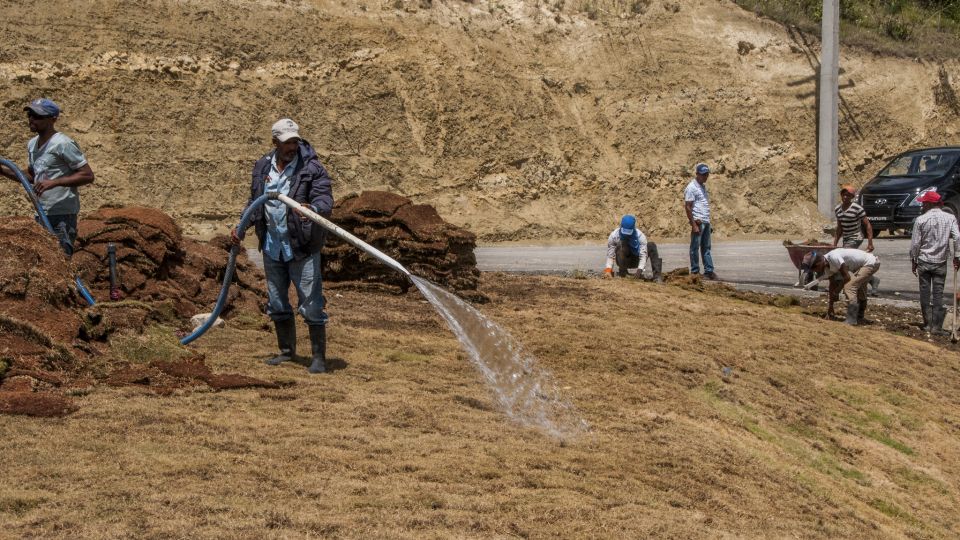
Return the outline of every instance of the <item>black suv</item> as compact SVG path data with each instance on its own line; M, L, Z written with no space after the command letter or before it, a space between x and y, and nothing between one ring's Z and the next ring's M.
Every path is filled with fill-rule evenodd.
M931 190L939 193L945 203L945 210L955 215L960 215L960 147L942 147L910 151L896 156L871 180L860 189L858 200L864 209L876 235L884 229L893 234L898 228L908 232L912 229L913 221L921 214L921 205L915 201L920 194Z

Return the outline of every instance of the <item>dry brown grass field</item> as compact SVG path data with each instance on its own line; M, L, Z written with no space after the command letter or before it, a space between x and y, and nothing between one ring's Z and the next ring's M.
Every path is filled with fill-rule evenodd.
M133 388L96 387L75 397L79 411L61 419L0 416L0 537L123 538L288 538L307 537L393 538L882 537L949 538L960 535L958 355L935 345L867 328L850 328L787 309L673 287L641 283L485 274L482 288L492 299L480 309L515 335L555 377L561 390L591 427L578 439L558 440L507 419L441 319L418 294L395 295L344 288L329 289L331 374L309 377L302 365L267 367L258 361L275 346L258 317L242 315L196 342L212 367L285 383L280 389L215 392L202 388L179 390L166 398Z

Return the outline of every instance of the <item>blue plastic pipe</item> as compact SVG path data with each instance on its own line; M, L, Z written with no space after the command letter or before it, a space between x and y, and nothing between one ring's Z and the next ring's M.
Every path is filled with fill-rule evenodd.
M12 162L0 156L0 164L4 165L12 170L28 195L43 226L52 234L57 236L31 184L18 166ZM75 283L79 292L86 302L91 306L95 305L95 301L90 293L81 281L79 277L75 277Z
M236 245L231 246L228 262L225 270L222 287L213 310L204 323L190 334L180 340L181 345L187 345L204 334L217 320L225 305L235 269L236 258L242 246ZM254 210L263 205L268 199L277 199L277 192L269 192L254 200L243 213L239 224L236 229L238 237L242 240L248 227L251 216Z

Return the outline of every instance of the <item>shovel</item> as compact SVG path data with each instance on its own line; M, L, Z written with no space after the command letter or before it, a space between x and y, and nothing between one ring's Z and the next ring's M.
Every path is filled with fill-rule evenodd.
M957 285L957 275L959 271L955 270L953 276L953 316L951 338L951 342L954 344L958 342L957 327L957 304L958 306L957 294L958 290Z

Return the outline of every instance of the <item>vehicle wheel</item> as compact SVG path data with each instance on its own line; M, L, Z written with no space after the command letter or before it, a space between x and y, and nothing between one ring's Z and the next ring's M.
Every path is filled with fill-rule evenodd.
M956 218L956 216L960 215L960 212L958 212L958 201L950 201L945 204L943 209L948 213L953 214Z

